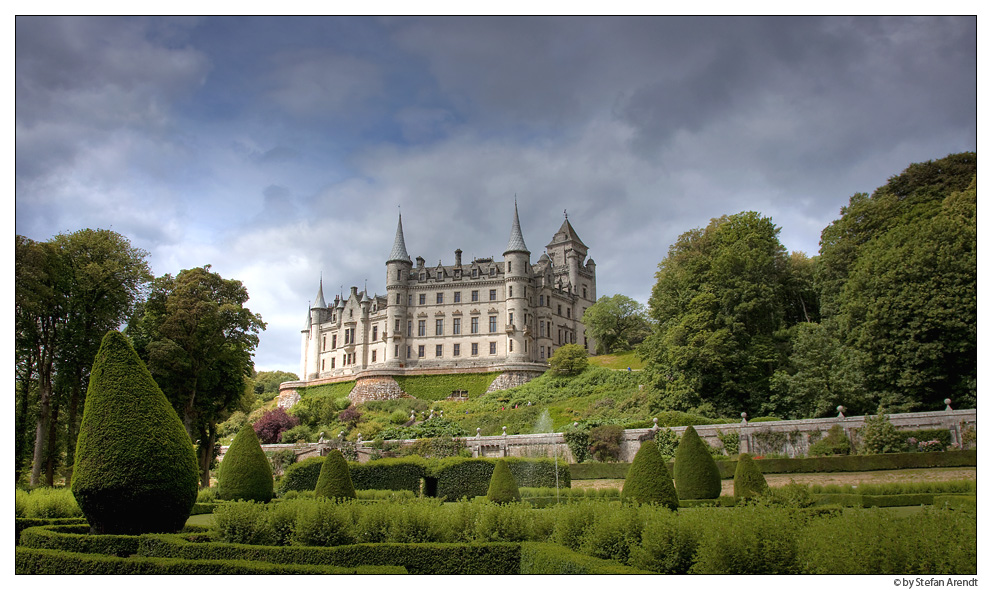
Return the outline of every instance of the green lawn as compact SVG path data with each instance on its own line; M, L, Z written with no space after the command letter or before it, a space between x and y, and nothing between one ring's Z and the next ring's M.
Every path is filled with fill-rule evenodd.
M625 370L629 367L633 370L640 370L644 368L644 363L633 350L619 354L599 355L589 357L589 363L594 366L598 366L616 370Z

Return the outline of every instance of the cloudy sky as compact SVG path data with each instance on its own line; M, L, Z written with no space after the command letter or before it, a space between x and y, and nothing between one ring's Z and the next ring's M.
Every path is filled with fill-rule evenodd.
M523 234L535 261L563 220L564 210L597 263L599 295L622 293L646 303L658 265L678 235L721 215L754 210L774 219L786 249L816 255L821 231L855 192L870 192L909 164L976 148L976 18L960 18L85 18L18 18L16 22L16 99L15 231L38 241L86 227L114 229L148 252L156 276L210 263L223 277L243 280L251 296L248 306L268 323L255 357L257 369L299 371L299 336L321 275L328 297L353 285L383 294L385 266L401 208L409 254L451 265L456 247L471 257L501 256L509 237L515 196L519 204Z

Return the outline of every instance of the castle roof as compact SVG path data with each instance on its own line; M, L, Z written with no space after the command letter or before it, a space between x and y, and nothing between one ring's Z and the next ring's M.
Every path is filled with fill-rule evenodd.
M517 207L516 200L514 206L514 216L510 239L506 250L504 256L509 253L514 252L530 253L524 241L520 227L519 217Z
M402 226L402 217L400 213L393 246L388 259L387 260L387 264L391 262L411 262L410 257L406 249Z
M548 246L549 248L556 244L564 242L571 242L576 245L587 251L588 247L583 243L566 217L562 225L553 237L552 242Z
M327 307L324 297L322 289L322 278L320 281L318 293L315 300L313 307L316 308L322 308L322 309Z

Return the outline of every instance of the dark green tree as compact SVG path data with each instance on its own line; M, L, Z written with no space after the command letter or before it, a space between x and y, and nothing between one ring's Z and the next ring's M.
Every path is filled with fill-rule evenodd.
M600 354L623 352L631 349L642 342L650 333L650 323L645 307L635 300L621 294L610 296L603 296L584 312L582 319L587 331L596 341L596 351Z
M521 496L516 482L505 460L497 461L493 471L487 493L487 499L491 502L502 504L521 501Z
M767 482L750 455L747 453L741 453L738 458L734 476L734 492L735 502L738 504L750 498L763 494L768 488Z
M105 336L92 367L76 451L71 489L93 532L103 534L137 534L155 532L176 532L184 526L197 497L197 469L193 446L175 411L125 337L113 330Z
M176 277L166 275L155 280L143 309L128 326L128 333L156 379L176 409L192 439L198 441L198 459L202 485L208 485L214 446L217 439L217 425L242 405L242 398L250 392L245 385L253 370L252 354L258 344L258 333L266 327L260 317L244 306L248 299L247 291L240 281L223 278L208 266L181 271Z
M787 326L787 311L796 309L795 293L804 291L790 286L789 260L778 238L779 230L770 219L753 212L745 212L715 219L704 229L691 230L680 236L660 265L648 306L658 329L639 349L648 362L646 367L660 396L656 410L690 410L703 403L711 404L719 414L732 415L759 407L768 398L770 378L784 360L785 346L779 332Z
M279 371L260 371L255 374L253 378L254 384L254 393L266 401L275 397L278 393L280 384L289 381L296 381L300 378L294 373Z
M635 455L623 484L621 492L621 500L626 502L649 503L656 503L676 511L679 507L679 499L670 474L656 444L652 441L644 441Z
M315 490L316 496L321 497L345 499L353 499L357 497L347 463L340 451L336 449L331 449L325 458L318 477Z
M245 500L267 502L272 499L274 485L271 465L262 448L251 424L245 424L237 433L222 461L218 470L218 497L223 500Z
M720 497L722 487L720 473L706 443L699 436L693 426L688 426L684 432L675 453L674 462L674 480L679 499L711 499Z
M847 400L847 406L876 404L889 412L941 408L944 397L952 397L960 407L974 406L977 393L977 174L975 153L964 153L910 166L871 195L856 194L841 211L841 217L823 230L817 276L821 291L823 322L847 348L857 352L865 382L863 388L876 398L867 400Z

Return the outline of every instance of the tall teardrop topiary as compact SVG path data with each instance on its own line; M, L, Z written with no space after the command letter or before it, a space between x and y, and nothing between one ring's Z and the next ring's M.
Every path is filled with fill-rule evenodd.
M621 491L621 500L625 502L654 503L662 505L670 509L675 510L679 508L679 499L672 481L671 475L654 441L649 440L642 443L631 464Z
M674 482L679 499L711 499L720 497L722 487L720 472L713 458L708 449L708 445L702 440L692 426L688 426L683 434L675 453L674 462Z
M270 463L262 449L256 434L251 424L245 424L237 433L222 461L218 471L218 497L223 500L246 500L266 502L272 499L274 482Z
M521 496L516 482L506 461L501 459L496 464L491 477L489 487L487 493L487 500L500 504L504 504L521 501Z
M749 498L762 494L768 489L768 485L764 477L751 457L748 453L741 453L739 456L734 477L734 492L735 502L739 503Z
M346 461L340 451L332 448L325 459L318 478L314 494L319 497L353 499L357 497Z
M77 442L71 489L93 532L99 534L135 534L161 532L176 532L183 527L196 500L198 488L198 469L193 445L180 419L142 361L122 334L113 330L105 336L93 364Z

